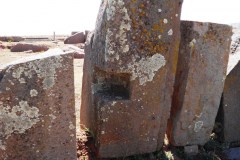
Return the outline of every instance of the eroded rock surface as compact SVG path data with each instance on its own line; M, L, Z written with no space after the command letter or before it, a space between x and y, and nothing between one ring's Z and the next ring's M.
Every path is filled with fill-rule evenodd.
M30 57L5 66L1 66L2 70L0 76L0 159L12 160L25 159L76 159L76 142L74 97L73 66L73 54L65 54L60 50L52 50L38 56Z
M204 145L208 140L212 131L217 113L219 107L226 74L232 31L231 27L224 25L208 23L182 21L181 24L181 39L177 72L173 100L172 112L168 130L169 139L172 144L176 146L195 145Z
M239 98L240 92L240 84L239 86L240 75L239 71L240 67L240 62L239 64L240 57L239 36L240 38L239 29L240 28L233 28L234 35L232 36L231 51L229 58L227 76L225 82L221 105L218 113L217 120L218 124L220 124L222 130L219 130L219 135L222 141L229 142L236 142L240 141L240 132L239 123L240 119L239 116L240 112L239 108L240 102Z
M174 77L176 70L177 61L180 38L179 33L180 13L182 0L153 0L145 1L135 0L131 1L125 0L103 0L101 6L95 32L89 33L85 50L85 54L81 114L81 123L91 130L95 136L100 157L118 157L151 152L158 150L162 147L166 126L171 104L171 99Z
M240 63L238 61L238 63L230 72L227 76L225 83L222 101L222 104L218 119L219 121L222 125L223 129L221 134L222 138L223 141L228 142L236 142L240 141L240 130L239 126L240 116L240 101L239 97L240 93L240 87L239 83L240 79L240 75L239 71L240 67Z

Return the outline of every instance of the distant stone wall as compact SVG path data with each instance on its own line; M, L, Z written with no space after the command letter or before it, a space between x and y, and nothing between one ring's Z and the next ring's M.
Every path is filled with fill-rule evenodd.
M74 99L73 54L65 54L59 50L53 50L34 57L8 65L1 71L0 82L0 159L14 160L21 159L76 159L76 125Z

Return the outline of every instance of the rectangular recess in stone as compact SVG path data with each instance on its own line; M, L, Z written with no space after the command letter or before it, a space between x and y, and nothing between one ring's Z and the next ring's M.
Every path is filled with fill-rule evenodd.
M76 120L75 115L73 63L73 54L68 54L64 53L59 49L55 49L38 55L26 58L4 66L4 74L2 74L0 85L0 159L13 160L24 159L22 160L39 159L43 160L62 159L76 159Z
M93 78L92 93L95 94L96 94L107 100L111 101L116 100L121 100L125 99L125 100L129 99L130 85L130 74L126 73L108 73L104 71L100 70L96 68L94 74Z
M232 32L232 28L227 25L186 21L181 21L181 40L179 54L178 65L174 89L173 99L171 113L171 117L169 121L168 130L167 130L170 143L176 146L197 145L204 145L209 139L213 129L215 120L220 103L227 69L228 58Z
M106 158L122 157L137 154L141 154L153 152L161 149L163 142L170 111L171 103L171 99L176 69L180 39L180 13L182 0L103 0L100 8L94 33L89 34L86 42L83 72L82 102L81 104L80 123L84 125L94 133L99 157Z
M240 129L239 125L240 119L240 97L239 99L240 91L240 86L239 82L240 78L240 74L239 70L240 68L240 64L238 61L238 63L229 73L226 78L224 88L222 99L221 109L218 114L218 122L222 123L221 137L223 141L228 142L239 142L240 140ZM235 53L238 54L240 53Z

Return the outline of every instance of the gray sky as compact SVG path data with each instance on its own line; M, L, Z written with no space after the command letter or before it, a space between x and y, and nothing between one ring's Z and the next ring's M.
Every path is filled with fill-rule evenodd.
M0 35L51 35L54 31L58 34L70 34L71 31L81 31L87 29L91 30L94 29L96 17L98 12L99 5L101 0L0 0ZM240 22L240 0L184 0L181 18L187 20L204 21L220 23L231 23Z

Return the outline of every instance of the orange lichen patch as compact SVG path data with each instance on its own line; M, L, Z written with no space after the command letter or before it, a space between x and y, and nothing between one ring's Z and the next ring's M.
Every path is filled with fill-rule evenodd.
M165 20L161 19L157 20L158 21L154 24L150 24L145 26L146 19L148 19L147 14L146 14L150 8L148 8L148 4L146 3L141 3L136 5L138 6L131 4L134 2L135 4L136 0L131 0L128 4L130 9L129 9L131 21L131 26L133 30L131 38L133 43L135 43L140 46L136 51L145 54L147 54L147 56L151 56L155 54L164 53L169 50L167 46L166 48L166 44L161 41L161 36L165 31L167 26L163 21Z
M139 7L139 8L143 8L141 9L145 8L145 5L144 4L140 4Z
M205 40L206 39L211 40L215 40L217 38L215 33L211 32L210 32L204 35Z
M139 13L139 16L142 17L146 16L146 13L143 11Z
M157 31L160 30L160 26L158 24L154 24L153 27L153 31Z
M131 11L134 15L136 12L136 8L131 8Z
M131 3L136 3L137 0L130 0L133 2Z

